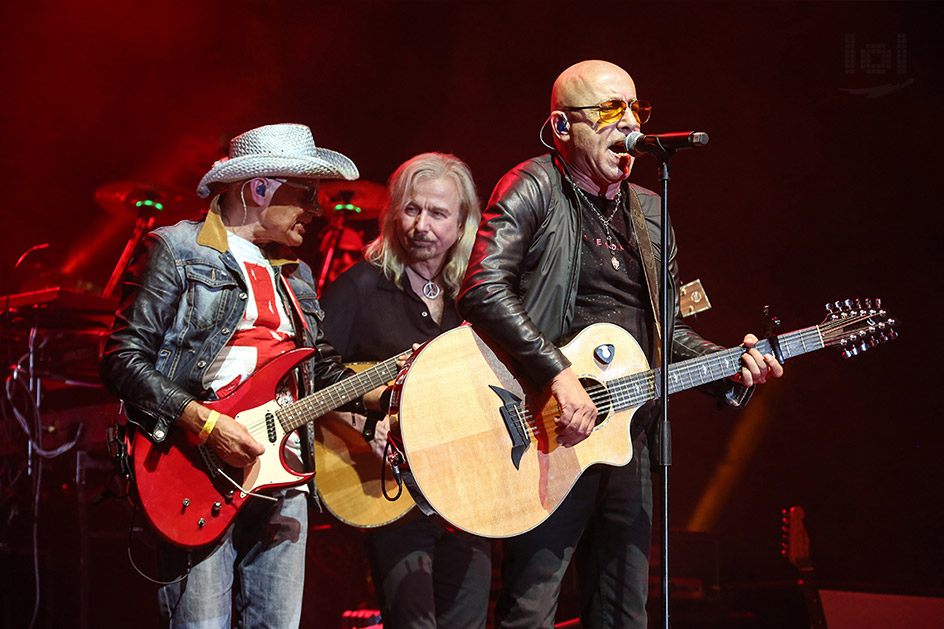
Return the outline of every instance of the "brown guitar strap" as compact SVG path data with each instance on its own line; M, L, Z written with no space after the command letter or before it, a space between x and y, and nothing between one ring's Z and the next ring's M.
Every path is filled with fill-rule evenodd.
M657 355L661 346L661 321L658 296L659 276L656 268L652 244L638 197L634 189L629 185L630 211L635 238L644 269L651 305L655 320L655 340L654 347Z

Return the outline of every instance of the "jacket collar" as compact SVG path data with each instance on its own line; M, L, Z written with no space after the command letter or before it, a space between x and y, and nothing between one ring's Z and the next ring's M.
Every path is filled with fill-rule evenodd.
M220 195L216 195L211 202L208 213L197 239L198 244L212 248L221 253L225 253L229 251L227 232L221 217L221 209L219 205ZM271 243L261 248L263 253L272 266L280 266L288 264L298 264L299 260L291 250L276 243Z

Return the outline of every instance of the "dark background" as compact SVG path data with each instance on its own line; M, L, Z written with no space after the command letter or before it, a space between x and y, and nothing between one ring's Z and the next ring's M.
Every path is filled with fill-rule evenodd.
M762 388L745 412L716 412L709 400L691 392L674 398L673 528L699 528L721 534L724 578L736 582L780 575L780 509L802 504L820 579L912 591L944 588L939 403L935 402L939 361L923 330L933 331L940 304L940 265L932 249L941 222L938 180L942 70L937 7L932 3L669 3L197 2L169 0L157 5L93 1L4 3L0 9L2 219L0 223L0 293L60 284L100 292L132 227L132 219L112 216L96 205L93 194L101 185L122 180L150 181L192 190L231 136L265 123L293 121L311 125L318 144L350 155L366 180L383 183L396 166L416 153L432 150L455 153L470 164L483 198L508 168L543 151L536 137L548 110L550 85L563 68L582 59L603 58L627 68L654 109L648 132L700 129L711 135L709 146L674 159L671 201L683 280L701 278L713 305L695 324L707 337L725 345L737 344L746 331L761 332L761 307L770 303L788 330L820 322L827 300L877 296L900 322L901 339L847 362L829 350L791 361L782 380ZM658 189L654 160L637 160L633 181ZM731 481L708 507L702 500L718 471L732 471ZM747 446L733 446L739 420L758 426ZM50 242L13 273L13 264L28 246ZM301 253L315 263L318 243L311 238ZM721 466L735 456L741 466Z

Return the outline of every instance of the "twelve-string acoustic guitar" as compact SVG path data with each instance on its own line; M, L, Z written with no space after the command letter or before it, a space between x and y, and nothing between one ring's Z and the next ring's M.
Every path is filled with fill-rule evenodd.
M398 376L391 404L392 427L409 468L403 472L415 501L426 511L435 511L452 526L484 537L508 537L528 531L543 522L560 504L583 471L593 464L625 465L632 457L630 422L634 412L647 401L661 397L664 387L669 395L739 373L744 347L736 347L669 365L665 381L660 369L650 369L642 350L630 334L618 326L601 322L585 329L562 349L598 410L597 424L588 438L569 449L556 444L555 420L560 414L553 396L534 390L515 373L514 362L485 335L468 324L444 333L416 351ZM847 301L828 305L829 314L823 323L759 341L757 350L778 356L781 361L829 346L841 346L847 358L898 335L880 301Z

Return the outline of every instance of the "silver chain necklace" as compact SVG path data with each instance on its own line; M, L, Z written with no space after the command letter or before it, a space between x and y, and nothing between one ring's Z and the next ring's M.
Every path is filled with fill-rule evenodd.
M588 199L583 191L571 180L570 182L576 192L586 205L600 220L604 226L606 239L606 246L611 255L611 264L614 269L618 271L621 265L619 260L616 255L617 246L610 229L610 223L619 209L621 198L621 188L618 188L616 196L614 198L615 206L609 217L605 218L596 208L594 204Z
M422 279L426 281L422 289L423 294L429 299L437 299L441 293L441 289L439 285L433 281L438 276L441 270L434 275L430 279L421 274L412 267L407 267Z

